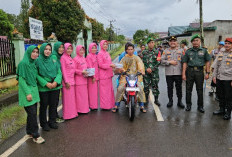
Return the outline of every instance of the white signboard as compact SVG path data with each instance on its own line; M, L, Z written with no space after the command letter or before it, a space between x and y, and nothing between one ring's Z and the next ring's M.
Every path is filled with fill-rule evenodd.
M42 21L29 17L29 23L30 31L30 35L31 39L42 40L43 40L43 28Z

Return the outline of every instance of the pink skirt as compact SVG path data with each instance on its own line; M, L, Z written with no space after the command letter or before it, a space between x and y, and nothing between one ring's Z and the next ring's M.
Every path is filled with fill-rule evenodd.
M75 94L77 95L75 95L77 110L78 113L88 113L89 111L89 107L88 92L87 84L85 85L76 85L75 88Z
M98 109L98 82L100 81L94 81L96 82L92 83L92 78L89 78L88 81L88 89L89 103L90 109Z
M62 89L62 95L63 111L63 118L66 119L70 119L74 118L78 116L77 111L75 100L75 86L70 86L70 89L68 89L64 86Z
M100 97L100 105L101 109L112 109L114 107L115 103L114 93L112 81L112 78L107 79L101 80L99 81Z

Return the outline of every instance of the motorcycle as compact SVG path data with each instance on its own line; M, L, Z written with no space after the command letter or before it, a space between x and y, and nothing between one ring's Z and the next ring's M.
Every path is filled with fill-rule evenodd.
M121 75L125 75L126 77L126 81L127 83L125 85L125 91L123 96L123 100L128 108L129 112L129 117L130 121L133 121L135 116L135 109L137 102L137 95L139 91L139 89L137 85L138 80L138 76L143 74L139 72L136 74L126 74L130 71L128 68L128 70L122 73L121 74Z

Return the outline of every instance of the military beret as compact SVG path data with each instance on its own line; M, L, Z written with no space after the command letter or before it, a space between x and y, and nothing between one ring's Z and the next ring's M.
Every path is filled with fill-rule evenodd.
M151 38L148 38L147 43L147 45L150 41L154 41L154 40L151 36Z
M177 40L178 39L174 36L171 36L169 39L169 41L175 40L176 42Z
M198 34L196 34L191 37L191 43L194 39L198 38L201 39L201 36Z
M225 42L229 42L232 43L232 38L226 38Z

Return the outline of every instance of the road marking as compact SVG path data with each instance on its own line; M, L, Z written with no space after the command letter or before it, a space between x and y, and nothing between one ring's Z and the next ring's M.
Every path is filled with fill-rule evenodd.
M150 88L150 92L149 97L150 101L149 101L152 105L154 109L157 119L157 121L164 121L163 117L159 108L156 104L155 106L154 99L154 97Z
M2 154L1 153L0 157L7 157L17 150L19 147L29 139L30 139L30 137L26 135L22 138L16 143L8 149ZM57 108L58 112L62 109L62 105L61 105ZM39 128L40 129L41 129L40 125Z

